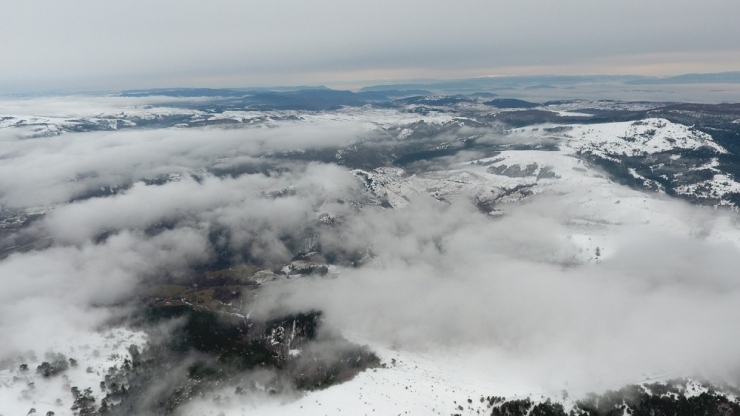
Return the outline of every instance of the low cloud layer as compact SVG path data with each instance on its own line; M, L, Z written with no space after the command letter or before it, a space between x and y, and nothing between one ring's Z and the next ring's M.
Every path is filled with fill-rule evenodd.
M216 261L215 244L234 255L223 261L240 262L246 258L269 265L290 260L291 254L282 239L316 221L318 208L327 201L337 200L353 192L358 184L346 169L333 165L273 160L261 156L281 151L342 145L354 141L363 128L354 123L286 123L279 128L147 130L75 134L30 138L16 128L0 129L0 153L3 160L0 177L0 207L4 213L40 212L38 206L47 210L42 218L19 229L5 228L0 236L3 250L33 242L38 250L14 253L0 260L0 276L3 286L0 332L14 336L0 348L0 360L31 349L41 355L64 339L73 339L75 331L92 331L116 313L109 307L130 299L142 282L188 275L191 267ZM253 164L276 167L275 172L216 177L207 169ZM102 188L118 192L68 202ZM141 179L163 176L170 182L146 185ZM84 106L63 111L66 117L91 108L87 99ZM45 103L35 110L41 115L48 107Z
M735 352L740 346L740 338L731 330L739 308L740 286L734 272L739 266L736 244L698 239L649 224L623 225L609 231L603 261L586 265L568 265L579 249L566 238L573 231L563 224L571 215L556 197L541 196L495 221L464 203L442 206L435 200L416 200L402 211L369 213L355 217L338 244L369 244L377 257L359 270L347 270L339 279L308 281L272 288L275 297L262 298L262 308L270 312L277 308L323 308L330 322L362 337L402 349L423 350L444 348L471 353L483 350L479 358L494 371L509 371L551 388L593 388L594 381L637 381L643 373L685 375L730 376L739 366ZM734 215L704 222L705 212L673 201L675 213L705 224L707 234L738 233Z
M291 240L299 240L311 226L323 252L366 253L358 268L345 264L337 277L313 277L267 285L255 304L247 305L257 317L316 309L322 311L328 325L377 343L415 351L429 349L457 351L483 361L494 371L507 371L546 387L578 386L586 389L597 380L633 381L646 372L730 377L739 367L740 336L732 331L740 306L737 213L710 211L664 197L639 193L609 182L608 187L653 204L661 210L625 211L608 196L575 186L562 193L544 193L507 206L501 218L485 214L464 198L445 203L421 194L400 210L360 205L361 185L346 168L333 164L272 159L270 155L284 151L345 145L355 142L366 128L355 122L328 121L324 123L287 122L276 128L131 130L124 132L71 134L29 139L1 131L0 202L8 209L55 205L44 217L22 229L1 235L3 243L26 236L49 239L44 249L14 253L0 261L0 334L11 340L0 346L0 359L31 349L43 353L76 332L91 331L106 322L142 282L181 277L229 252L228 264L248 263L269 269L292 261ZM206 172L218 164L234 165L271 160L269 172L219 176ZM130 185L119 193L67 203L82 192L118 184ZM147 185L139 179L180 172L179 180ZM578 243L575 237L600 239L599 255L594 253L596 243ZM335 223L316 226L321 214L330 214ZM612 212L624 212L620 221L610 220ZM589 226L575 224L589 218Z
M309 148L336 147L354 142L365 129L361 124L349 122L340 123L328 121L313 123L287 123L279 129L259 128L225 130L221 129L184 129L136 130L74 134L28 139L13 129L0 129L0 157L4 161L0 167L0 207L17 208L58 204L103 188L127 186L144 178L153 179L171 174L188 175L199 169L228 169L241 166L255 166L257 170L268 161L263 157L272 153Z
M187 266L207 259L210 254L206 241L197 230L182 228L148 238L138 233L124 232L110 238L103 244L94 244L88 241L78 246L55 246L45 250L13 255L0 261L0 280L5 288L0 296L0 331L7 340L0 349L0 361L31 350L41 355L73 342L77 334L96 330L116 313L109 307L131 296L139 280L183 272Z

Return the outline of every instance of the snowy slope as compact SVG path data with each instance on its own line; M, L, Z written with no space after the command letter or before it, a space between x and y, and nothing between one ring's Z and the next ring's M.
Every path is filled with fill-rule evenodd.
M628 168L629 173L642 184L645 189L660 191L665 191L665 186L654 179L645 178L635 170L634 166L653 171L664 169L668 165L681 161L682 155L688 154L705 160L704 165L692 166L679 165L674 169L665 169L671 176L664 174L659 177L673 184L673 192L691 198L696 201L711 201L712 205L735 205L726 197L740 191L740 183L732 176L718 168L717 159L707 155L725 155L729 152L718 144L707 134L690 127L668 121L664 119L647 119L641 121L597 124L593 125L542 125L510 130L508 134L521 140L553 140L560 148L560 152L567 155L595 157L625 165L625 158L629 158L632 166ZM684 182L691 172L700 170L715 173L708 179ZM660 153L661 158L652 158Z
M706 147L719 154L728 153L725 149L715 143L709 135L684 125L673 123L664 119L648 119L635 122L621 122L585 125L555 125L535 126L511 130L509 134L535 138L544 138L553 137L558 139L558 144L574 152L590 152L604 156L632 156L655 153L678 149L693 150Z
M413 352L396 350L371 343L372 348L381 358L386 367L366 371L347 382L320 391L307 393L293 399L264 397L239 399L234 397L229 403L214 404L210 397L192 404L184 409L184 414L217 415L223 412L228 415L272 415L276 416L303 415L447 415L454 413L473 415L487 407L479 400L494 393L511 397L528 397L536 393L536 397L545 397L545 392L534 390L533 386L519 383L515 379L472 361L469 357L446 351ZM231 391L225 390L214 395L228 396ZM557 396L560 392L548 392L548 396L553 395ZM458 406L463 406L464 411L459 411Z
M67 359L75 359L78 363L58 375L46 378L36 371L37 366L49 359L39 352L32 355L26 354L16 360L5 363L0 372L0 415L26 415L33 407L38 415L52 412L59 416L72 415L73 396L70 392L71 387L78 387L81 391L90 387L97 397L101 391L99 385L104 379L110 367L122 365L125 359L131 359L128 349L132 344L142 349L146 342L146 336L142 333L119 328L98 333L75 334L68 339L58 340L58 346L52 353L62 353ZM20 368L21 364L27 364L28 369L24 371Z

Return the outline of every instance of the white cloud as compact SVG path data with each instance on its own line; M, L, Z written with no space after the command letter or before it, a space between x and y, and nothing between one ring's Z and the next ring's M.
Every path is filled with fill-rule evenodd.
M272 313L286 309L319 308L325 311L328 322L360 336L398 348L416 350L450 348L460 353L487 350L493 367L499 366L517 374L528 374L530 381L547 387L562 388L568 383L574 388L591 389L595 380L634 380L647 372L669 372L676 374L727 375L740 365L733 352L740 348L740 337L731 331L740 300L740 285L732 272L740 266L737 245L699 239L656 225L641 223L616 227L608 230L609 254L598 263L575 266L570 263L580 249L565 237L572 232L563 222L584 212L570 212L556 198L540 197L495 221L464 203L442 206L436 201L416 200L401 211L365 212L353 218L338 244L370 244L377 257L361 268L345 270L338 279L316 279L269 288L275 294L258 299L258 312ZM705 214L676 201L668 203L680 214L696 220ZM725 222L706 223L708 236L726 233Z
M312 123L287 123L278 129L267 128L221 129L182 129L136 130L74 134L28 139L17 137L6 129L1 137L0 157L4 161L0 166L0 205L17 208L38 205L50 205L67 202L74 197L103 187L124 186L133 181L174 173L187 174L199 168L226 167L241 163L263 164L270 159L253 159L269 153L305 148L317 148L345 145L355 141L364 130L359 123L347 122L320 121Z
M182 228L151 237L146 237L139 233L124 232L110 238L103 244L86 243L77 247L63 246L50 248L45 250L11 255L0 263L0 281L5 288L0 295L0 332L6 341L0 348L0 359L31 350L39 354L54 350L62 340L72 339L76 333L94 331L113 315L108 306L129 298L140 279L175 274L186 269L189 265L204 261L211 255L206 236L197 230Z

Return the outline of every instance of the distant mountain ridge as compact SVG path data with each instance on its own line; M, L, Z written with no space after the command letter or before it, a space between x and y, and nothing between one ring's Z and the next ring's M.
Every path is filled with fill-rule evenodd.
M627 83L633 85L658 85L681 84L694 84L717 83L740 83L740 71L733 72L712 73L696 74L685 74L676 76L656 78L648 78L628 81Z
M403 80L382 84L368 85L352 91L357 93L372 92L385 94L391 97L400 97L421 96L444 93L448 95L453 94L495 94L497 90L531 90L568 89L574 86L594 85L625 86L650 85L740 84L740 70L715 73L694 73L663 77L636 75L524 75L490 76L462 79L437 79ZM62 90L43 90L12 93L4 93L0 90L0 97L13 98L56 97L80 94L85 95L114 95L122 97L141 97L158 96L184 98L206 97L215 98L235 98L262 93L284 93L306 91L330 91L335 89L320 85L296 85L294 86L248 87L223 87L219 88L187 87L148 88L112 91L108 90L88 91Z

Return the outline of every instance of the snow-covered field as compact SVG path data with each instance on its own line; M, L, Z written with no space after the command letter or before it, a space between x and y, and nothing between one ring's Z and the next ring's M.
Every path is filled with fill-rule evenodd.
M715 143L709 135L684 125L673 123L664 119L647 119L636 122L619 122L590 125L542 125L510 130L510 134L534 138L538 137L543 138L554 137L558 139L558 143L574 151L589 151L603 156L616 155L630 156L648 154L678 149L696 150L704 145L717 153L728 153L725 149Z
M126 359L130 359L128 348L133 345L142 350L146 342L145 333L118 328L94 333L75 334L69 338L56 340L58 346L50 353L62 354L68 359L76 359L76 364L71 366L60 375L46 378L37 372L36 368L44 361L52 361L41 352L31 354L27 353L17 359L5 363L0 371L0 415L29 415L31 409L35 409L35 414L46 415L48 411L60 416L72 415L73 397L69 389L77 386L81 391L90 387L96 397L101 394L100 383L105 377L110 367L121 367ZM26 370L20 369L23 364L28 365Z
M503 395L510 398L523 397L539 398L557 396L562 398L562 392L546 392L533 389L532 385L520 383L510 374L503 374L485 363L483 353L462 355L453 351L438 351L412 352L389 348L371 343L371 347L381 358L386 367L364 371L350 381L323 390L309 393L294 399L247 398L241 401L236 397L229 402L216 405L208 398L195 402L184 409L185 414L202 415L217 415L223 412L229 415L272 415L276 416L305 415L447 415L454 413L475 414L487 407L480 399L494 394ZM457 406L463 406L463 413Z

